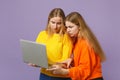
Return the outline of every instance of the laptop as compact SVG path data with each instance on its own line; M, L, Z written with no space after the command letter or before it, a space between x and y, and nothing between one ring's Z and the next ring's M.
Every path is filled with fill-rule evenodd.
M27 40L21 39L20 40L20 45L22 52L23 61L26 63L31 63L35 64L40 67L44 68L48 68L48 63L46 51L46 46L43 44L42 44L35 42Z

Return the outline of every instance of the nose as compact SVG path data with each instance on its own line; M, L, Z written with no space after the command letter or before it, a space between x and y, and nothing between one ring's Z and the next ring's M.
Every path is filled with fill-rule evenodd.
M55 27L57 27L57 23L56 22Z
M54 28L57 28L57 24L55 22Z
M70 30L71 29L67 28L67 32L70 32Z

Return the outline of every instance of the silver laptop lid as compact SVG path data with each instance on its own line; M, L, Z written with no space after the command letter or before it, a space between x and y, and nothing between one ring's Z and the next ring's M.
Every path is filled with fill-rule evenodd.
M20 44L22 52L23 60L25 63L32 63L44 68L48 68L48 63L46 51L46 46L43 44L42 44L35 42L27 40L21 39L20 40Z

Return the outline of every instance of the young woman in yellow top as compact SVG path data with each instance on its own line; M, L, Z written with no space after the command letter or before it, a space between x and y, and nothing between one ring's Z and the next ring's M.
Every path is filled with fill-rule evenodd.
M38 34L38 36L36 40L36 42L45 44L47 49L48 62L50 65L55 64L58 62L64 61L65 60L70 57L70 56L72 49L72 43L65 31L65 27L64 23L65 15L62 9L58 8L54 8L56 9L53 9L50 13L48 17L48 21L46 29L42 31ZM60 75L53 74L51 71L47 71L45 68L41 68L41 72L39 80L71 80L68 76ZM33 65L34 67L34 64Z
M68 76L70 76L72 80L103 80L102 74L101 63L101 62L105 60L105 56L103 51L98 41L95 36L85 22L81 15L77 12L73 12L69 14L66 18L65 24L67 28L67 31L71 38L74 44L73 53L73 63L74 63L72 67L66 69L66 68L61 67L57 65L53 65L53 68L52 69L48 69L48 70L52 70L54 74L70 75ZM69 59L67 60L63 62L67 62L72 60Z

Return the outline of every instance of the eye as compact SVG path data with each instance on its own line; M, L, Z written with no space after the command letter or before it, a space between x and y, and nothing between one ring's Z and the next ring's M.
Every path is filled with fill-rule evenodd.
M55 24L54 20L53 22L52 20L51 23Z
M59 25L61 25L61 22L56 23Z
M68 26L64 26L67 28L68 28Z
M68 28L73 28L73 26L68 26Z

